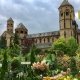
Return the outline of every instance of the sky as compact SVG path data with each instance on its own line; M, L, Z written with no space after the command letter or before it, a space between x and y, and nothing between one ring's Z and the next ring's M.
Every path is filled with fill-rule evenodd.
M58 8L62 2L64 0L0 0L0 36L6 29L6 22L8 18L12 17L14 21L14 29L16 28L19 23L23 23L26 27L28 30L29 34L38 33L46 32L55 31L59 30L59 13ZM69 0L69 1L74 7L75 11L76 12L74 13L77 14L77 11L80 10L80 0ZM75 18L77 23L78 23L80 29L80 19L79 21L75 14Z

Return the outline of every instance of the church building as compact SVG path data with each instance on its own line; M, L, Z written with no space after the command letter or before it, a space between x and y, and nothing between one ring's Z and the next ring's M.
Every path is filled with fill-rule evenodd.
M63 2L61 4L58 9L59 11L59 24L60 30L58 31L47 32L35 34L28 34L28 29L22 24L24 23L21 23L16 27L15 32L16 33L18 34L20 41L20 42L24 49L25 48L29 48L33 43L37 48L44 49L51 47L52 43L60 37L62 36L66 38L71 37L71 36L75 37L78 43L80 43L80 30L78 29L78 25L75 20L75 13L73 5L70 4L68 0L63 0ZM6 36L7 45L8 47L10 46L10 42L13 40L14 36L13 30L14 26L14 22L12 18L9 18L7 21L7 30L1 35Z

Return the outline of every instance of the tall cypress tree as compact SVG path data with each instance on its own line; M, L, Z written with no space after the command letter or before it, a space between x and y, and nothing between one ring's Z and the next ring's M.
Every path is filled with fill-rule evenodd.
M15 44L19 45L19 37L16 32L14 35L14 37L13 42L15 46Z
M34 63L36 61L35 54L35 46L33 45L31 50L30 52L31 54L30 56L31 66L33 62Z

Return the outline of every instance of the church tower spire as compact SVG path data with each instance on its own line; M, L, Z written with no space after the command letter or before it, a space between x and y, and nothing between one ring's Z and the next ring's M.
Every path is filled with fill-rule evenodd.
M13 33L14 22L12 18L10 17L7 21L7 30L9 33Z
M60 32L60 36L62 36L66 38L69 37L73 36L73 32L74 34L73 29L72 21L75 20L74 9L72 5L67 1L69 0L63 0L63 1L59 7L59 18Z

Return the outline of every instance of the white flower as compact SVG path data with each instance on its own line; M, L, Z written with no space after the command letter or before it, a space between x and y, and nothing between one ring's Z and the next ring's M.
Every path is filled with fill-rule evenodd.
M79 80L76 78L72 79L75 80Z

